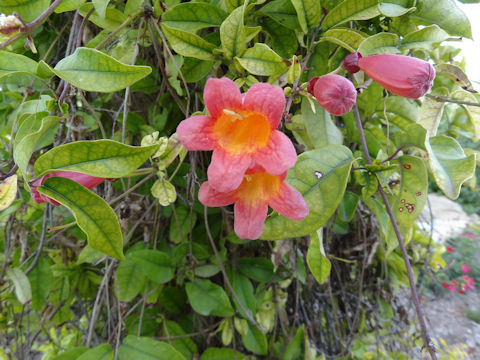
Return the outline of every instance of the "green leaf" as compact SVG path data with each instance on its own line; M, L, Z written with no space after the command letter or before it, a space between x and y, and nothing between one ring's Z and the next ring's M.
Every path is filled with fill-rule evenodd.
M1 50L0 53L0 79L4 76L16 73L25 73L30 75L35 76L37 67L38 66L37 62L23 55L18 54Z
M384 111L388 113L392 113L400 116L403 118L408 120L408 125L417 121L419 114L419 107L415 101L401 96L392 95L387 98L385 102L380 102L377 106L375 111L382 115Z
M191 338L187 336L181 337L186 334L180 325L173 321L167 320L163 324L163 335L171 339L168 340L171 345L187 359L192 359L192 356L198 352L197 345L193 342Z
M471 92L475 91L472 84L463 70L458 66L453 64L443 63L435 66L436 74L439 75L443 75L448 77L455 82L455 84L459 86L463 89Z
M212 51L217 47L215 45L192 33L170 27L164 24L161 24L161 28L171 47L179 54L203 60L213 60L214 58Z
M76 360L113 360L114 358L114 352L109 344L102 344L98 346L88 350L75 359Z
M303 352L303 346L306 332L304 323L298 328L297 328L294 335L292 339L288 345L285 349L285 351L282 356L282 360L296 360L300 358ZM305 349L305 354L307 354L309 349Z
M327 257L326 257L323 245L323 229L318 230L310 235L310 243L307 254L307 258L306 258L308 266L312 274L318 282L318 283L323 284L328 278L330 274L331 268L331 264Z
M473 176L475 171L475 155L466 156L465 152L455 139L447 136L440 135L440 136L431 137L426 144L429 157L428 157L430 168L436 183L446 196L453 200L459 196L461 185Z
M234 360L243 359L245 356L239 352L234 350L235 349L227 348L220 348L210 347L205 350L202 354L200 358L200 360Z
M255 315L256 305L256 300L254 294L254 289L252 284L248 278L242 275L236 271L231 271L231 280L232 286L240 301L240 302L244 309L250 309ZM234 300L234 304L237 309L242 316L246 318L247 317L241 309L236 300Z
M261 332L248 321L248 329L246 335L242 336L242 341L246 349L258 355L267 355L268 351L268 345L266 335Z
M425 143L427 136L427 132L421 125L417 124L411 124L404 130L398 130L395 134L395 143L397 147L406 146L415 146L425 151L426 151Z
M105 13L110 0L92 0L92 2L95 8L96 13L102 18L105 18Z
M59 122L63 118L55 116L48 116L36 121L24 121L20 127L28 127L31 131L29 134L17 140L18 134L20 134L20 128L15 139L15 145L13 154L15 161L24 177L28 180L26 177L27 173L27 168L32 154L37 146L45 135L49 133Z
M139 264L130 256L128 252L126 260L121 262L118 267L116 271L116 283L115 290L119 292L117 295L120 301L130 301L134 299L145 287L146 277L141 269Z
M207 76L212 70L214 65L213 61L205 61L194 58L188 57L184 57L184 63L182 69L182 74L184 78L187 83L193 83L201 80L207 77Z
M7 15L11 14L14 12L18 13L23 20L27 22L30 22L36 19L43 11L47 9L50 4L50 0L2 0L0 3L0 13L3 13Z
M360 31L352 29L346 28L334 28L336 29L331 29L322 34L319 40L321 41L325 40L341 46L351 52L356 52L360 44L365 40L368 35Z
M220 35L222 47L224 55L227 59L232 59L237 56L241 56L244 52L246 47L246 37L244 23L244 14L245 10L244 6L240 6L233 11L223 22L220 27Z
M127 20L127 16L117 9L115 8L107 8L103 17L96 12L91 13L88 19L90 21L101 28L110 31L114 31L121 26L122 23ZM84 17L85 17L95 5L92 3L86 3L79 9L79 13Z
M6 209L12 204L15 199L17 192L17 175L13 175L8 177L0 183L0 212Z
M329 145L323 148L302 153L298 158L297 163L288 173L287 182L299 191L303 196L309 208L309 215L304 219L300 221L291 220L277 214L272 215L265 223L261 239L270 240L277 240L290 237L295 237L307 235L325 225L325 224L335 211L343 196L353 160L353 155L349 149L341 145Z
M312 104L305 96L301 105L301 111L305 124L308 135L314 148L319 148L331 144L336 144L341 145L343 142L343 136L341 132L332 121L331 116L324 108L319 105L317 101L313 101L314 112L312 108Z
M79 141L58 146L52 149L37 159L34 166L34 171L37 176L41 176L47 173L57 171L66 171L79 172L98 177L111 178L118 178L128 175L140 166L158 149L158 145L147 146L143 147L135 147L127 145L111 140L96 140L94 141Z
M128 257L132 259L138 266L140 271L152 281L161 284L169 281L174 277L175 269L170 258L166 253L154 250L144 249L145 250L140 250L129 253Z
M169 232L169 240L175 243L179 243L185 240L187 235L195 224L196 220L196 215L195 211L190 217L190 209L183 206L176 208L177 216L171 216L171 222Z
M88 48L81 47L76 50L75 53L59 61L52 71L60 78L83 90L99 92L113 92L121 90L131 85L150 74L151 68L147 66L126 65L119 62L115 59L97 50Z
M53 283L53 274L48 263L46 259L40 257L36 265L28 275L29 280L31 285L32 296L32 300L31 307L36 310L40 312L42 311L45 305Z
M428 177L426 168L423 160L414 156L404 155L399 158L401 177L400 188L397 194L391 203L394 216L401 234L406 237L426 203L427 199L428 185ZM389 221L387 228L387 234L386 238L393 240L387 244L387 254L398 246L398 242L392 225Z
M145 337L139 337L132 335L128 335L124 340L118 351L119 359L122 360L131 360L135 359L142 360L185 360L185 357L172 346L167 343L158 341Z
M322 27L324 29L328 29L334 26L353 20L367 20L380 15L380 11L378 7L379 0L344 0L329 12L325 18Z
M32 296L31 287L29 280L22 270L18 268L7 268L6 273L7 277L12 281L15 289L16 296L20 303L24 305L28 303L32 300Z
M287 67L282 58L265 44L261 43L256 43L253 48L248 49L241 58L235 58L241 65L244 68L253 75L268 76L279 75L286 71Z
M359 45L358 50L363 56L368 56L376 54L386 53L393 54L399 53L399 50L397 48L399 41L398 35L391 33L378 33L367 38Z
M225 3L228 13L231 13L237 8L244 5L245 4L244 0L225 0Z
M78 346L80 347L71 348L57 355L50 359L53 360L67 360L78 359L78 357L84 353L89 350L89 348L85 346Z
M271 260L266 258L261 257L259 258L243 258L239 259L238 264L238 269L244 274L254 280L261 283L267 283L275 277L274 268L273 264Z
M295 8L290 0L275 0L269 2L260 9L259 12L268 16L280 25L284 26L289 29L294 30L300 30L300 26L298 20L297 14Z
M151 191L152 195L159 200L160 205L164 206L168 206L176 201L176 189L171 183L164 179L157 179L152 186Z
M265 31L271 36L272 48L277 53L283 58L291 58L296 52L298 48L298 43L296 37L295 31L288 28L280 25L275 21L270 18L264 18L262 22L261 21L262 29Z
M310 30L318 26L320 21L321 15L321 6L319 1L315 0L291 0L292 3L297 13L298 21L303 32L308 34L308 30Z
M417 122L426 129L429 136L434 136L436 135L439 124L442 117L444 108L446 104L427 97L423 102L420 110ZM439 88L432 91L432 95L440 96L444 96L448 95L448 90L445 88Z
M86 1L87 0L65 0L61 2L61 4L55 9L55 13L61 13L76 10L82 6Z
M469 20L463 11L459 8L454 0L424 0L422 1L417 1L417 11L410 15L418 18L421 20L436 24L451 34L465 37L472 38L471 27Z
M187 3L181 3L170 9L162 15L162 23L170 27L182 30L188 32L194 33L201 29L211 27L219 27L227 16L227 13L215 5L207 3L199 3L189 2Z
M55 200L68 208L73 214L79 227L87 236L88 242L91 247L117 259L124 259L123 252L123 236L115 213L111 207L100 197L76 182L67 178L52 177L45 180L42 185L37 188L39 192Z
M401 47L407 49L420 48L431 49L433 44L442 42L446 40L450 37L446 32L436 25L431 25L421 29L408 34L404 36L401 43Z
M195 280L186 284L185 286L189 302L194 310L198 314L206 316L211 315L222 317L234 316L234 311L224 289L208 280L202 279L195 279Z
M460 105L465 109L468 116L473 126L474 140L478 140L480 137L480 107L468 105ZM454 100L455 99L477 103L478 101L476 97L472 94L463 90L459 90L452 93L451 96Z
M416 10L416 8L414 7L408 7L410 6L409 1L395 1L389 0L391 1L382 1L378 6L381 13L383 15L390 17L398 17L406 14L412 11ZM400 4L397 3L400 2Z

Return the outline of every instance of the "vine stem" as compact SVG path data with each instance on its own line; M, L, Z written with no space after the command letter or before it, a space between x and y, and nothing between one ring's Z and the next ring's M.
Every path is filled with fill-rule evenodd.
M382 198L384 203L398 241L406 268L410 286L418 319L421 327L424 346L429 352L432 360L437 360L434 346L428 333L428 331L421 307L412 269L407 252L402 234L401 233L386 194L384 191L380 182L378 182L378 190ZM372 164L372 161L368 151L368 147L366 141L360 116L357 104L354 104L353 111L361 142L362 148L365 158L367 164Z
M439 96L430 94L426 94L426 97L430 98L438 102L447 102L459 104L463 105L467 105L471 106L480 107L480 102L473 102L461 100L454 99L444 96Z

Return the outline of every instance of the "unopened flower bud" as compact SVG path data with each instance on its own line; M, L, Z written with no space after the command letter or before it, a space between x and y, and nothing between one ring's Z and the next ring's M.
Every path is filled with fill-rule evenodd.
M3 42L17 34L21 29L23 26L22 22L15 16L13 15L6 16L5 14L0 14L0 42Z
M389 91L398 95L409 98L416 99L424 95L432 87L435 76L435 70L431 64L418 58L403 55L383 54L359 58L358 66L370 77Z
M320 77L311 79L309 85L309 92L313 93L319 104L330 113L337 116L342 115L349 112L356 101L357 92L353 84L347 79L341 76L333 74L329 74Z
M362 59L362 55L358 52L355 52L350 54L345 57L343 63L343 67L351 74L358 73L356 72L360 71L360 67L358 66L358 62L361 57Z

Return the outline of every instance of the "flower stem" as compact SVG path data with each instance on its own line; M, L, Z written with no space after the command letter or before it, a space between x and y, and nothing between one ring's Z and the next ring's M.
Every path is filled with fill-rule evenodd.
M418 319L421 327L424 346L429 352L432 360L437 360L433 343L431 341L421 307L417 291L413 273L403 238L387 197L379 181L378 186L378 190L382 198L384 203L398 241L406 268L410 286ZM371 158L369 154L367 145L357 104L354 104L353 111L361 142L362 148L365 158L366 164L372 164Z

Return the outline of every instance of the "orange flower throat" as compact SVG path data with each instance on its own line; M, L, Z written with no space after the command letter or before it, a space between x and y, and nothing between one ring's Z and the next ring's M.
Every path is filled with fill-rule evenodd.
M245 174L242 182L237 191L237 197L244 200L247 204L262 203L267 203L273 197L277 196L280 190L282 181L280 177L264 172L258 172L260 173Z
M261 113L246 111L234 111L225 109L222 114L217 119L213 128L213 136L217 139L220 146L232 154L248 153L249 154L254 153L257 149L265 147L268 143L272 129L266 117Z

